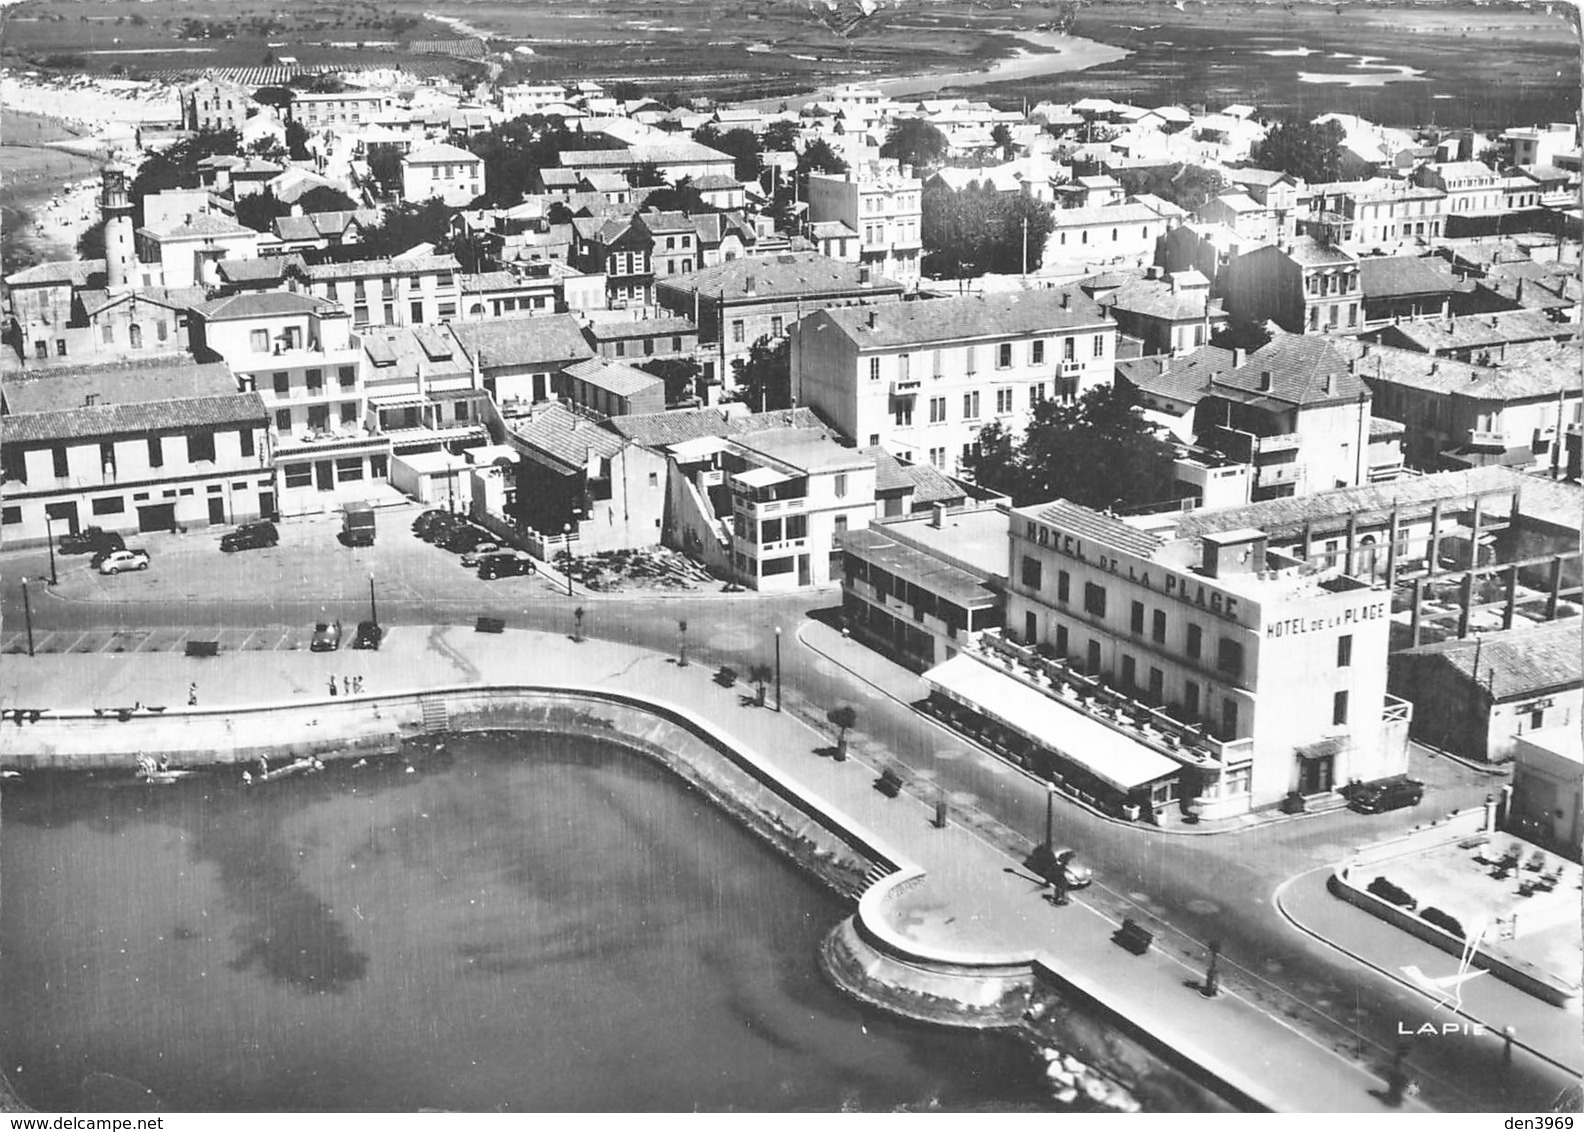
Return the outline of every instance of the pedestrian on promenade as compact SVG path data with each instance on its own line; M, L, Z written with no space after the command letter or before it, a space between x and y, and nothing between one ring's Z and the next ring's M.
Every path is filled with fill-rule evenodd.
M356 694L361 694L363 690L363 679L361 675L353 676L353 692Z
M343 674L342 679L342 690L344 695L350 696L352 693L351 678Z
M196 682L190 683L188 697L188 706L197 706L197 693Z
M338 693L338 687L334 675L332 675L328 678L329 694L331 697L335 697Z

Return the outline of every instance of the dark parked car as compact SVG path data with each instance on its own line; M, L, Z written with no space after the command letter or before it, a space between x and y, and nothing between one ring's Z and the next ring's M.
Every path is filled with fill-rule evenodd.
M341 624L339 620L331 622L319 622L315 626L310 646L311 651L335 651L339 649L342 635Z
M1359 813L1379 813L1416 805L1423 799L1424 782L1409 778L1400 778L1359 785L1349 792L1349 806Z
M537 562L525 552L517 551L501 551L484 557L479 562L478 577L482 580L491 580L502 577L537 574Z
M220 549L227 553L239 550L276 546L279 540L278 532L273 523L266 521L257 521L242 524L234 530L223 535L220 541Z
M420 529L414 528L424 540L433 543L440 543L457 531L469 527L465 520L449 513L442 512Z
M380 646L384 633L383 629L376 621L364 620L359 622L351 643L352 649L362 649L377 650Z
M445 510L433 509L422 512L413 522L412 529L414 533L423 538L432 527L454 518L453 514Z
M462 524L437 541L442 548L455 552L466 552L472 550L485 541L492 541L492 537L488 532L474 526Z
M61 536L57 544L59 551L64 554L71 554L121 550L125 548L124 538L119 534L105 531L95 526Z

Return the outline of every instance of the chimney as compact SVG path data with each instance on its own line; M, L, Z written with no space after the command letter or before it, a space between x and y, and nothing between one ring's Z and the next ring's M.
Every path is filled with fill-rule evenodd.
M1065 311L1070 309L1070 293L1063 292L1061 296L1061 309Z
M858 275L860 285L867 287L872 285L872 270L869 264L860 264Z
M1170 357L1162 355L1158 360L1158 374L1165 374L1169 371Z
M1146 268L1146 280L1157 280L1161 278L1161 271L1159 265L1151 265Z
M1260 375L1259 388L1260 391L1270 391L1272 388L1272 373L1268 370L1263 370Z
M1362 356L1366 357L1370 356L1372 343L1366 342L1362 344Z
M876 328L877 323L877 312L871 308L867 313L867 324L870 329Z
M1245 348L1241 347L1235 347L1232 351L1232 369L1240 368L1246 363L1247 357L1247 352Z
M756 278L752 275L748 275L745 280L745 293L748 295L754 295L756 291Z
M936 529L941 529L944 524L944 520L947 510L945 503L936 503L932 505L931 526Z
M1432 361L1430 365L1429 372L1432 376L1439 372L1439 361Z
M92 407L96 405L99 394L95 392L85 394L84 407Z
M1335 376L1331 373L1324 374L1322 389L1324 394L1328 396L1333 394L1334 390Z

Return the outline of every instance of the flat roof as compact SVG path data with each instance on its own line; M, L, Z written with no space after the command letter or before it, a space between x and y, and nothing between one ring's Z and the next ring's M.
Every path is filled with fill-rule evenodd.
M931 687L1056 752L1123 792L1179 773L1182 765L1007 675L996 671L971 655L961 654L925 672L922 679Z
M928 551L895 541L884 527L872 526L847 533L842 540L843 548L917 586L967 609L992 607L997 600L996 593L979 576Z
M766 430L746 436L733 436L736 445L747 453L759 455L805 472L826 471L847 468L855 469L874 466L874 458L842 444L827 430L816 428L783 428Z
M1008 569L1011 514L996 507L978 507L970 510L946 510L939 527L935 526L933 513L919 513L900 519L891 519L872 525L869 529L887 535L894 535L946 560L954 560L987 575L1005 577Z

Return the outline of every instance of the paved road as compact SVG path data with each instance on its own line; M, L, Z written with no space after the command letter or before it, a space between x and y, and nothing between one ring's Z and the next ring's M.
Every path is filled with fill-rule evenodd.
M818 723L836 703L853 703L860 720L851 742L871 760L899 759L914 769L915 791L939 791L983 836L1008 848L1030 845L1044 833L1045 789L1036 782L905 706L912 677L837 634L808 623L808 614L837 604L835 591L767 598L752 594L606 598L579 592L569 599L553 574L480 583L452 555L416 540L406 530L414 509L382 510L380 540L374 548L351 550L337 546L329 520L285 523L279 549L220 555L215 534L147 536L155 564L147 573L100 579L81 557L57 560L60 582L50 594L31 587L35 643L90 649L112 628L143 650L175 646L183 632L229 633L255 648L290 647L318 617L333 616L351 623L367 615L369 576L374 575L380 620L396 624L470 623L479 613L499 616L515 627L570 631L575 607L585 609L583 628L588 635L674 652L685 619L690 658L700 665L773 663L776 627L782 629L782 689L787 709ZM1433 1000L1295 929L1273 904L1277 884L1435 813L1476 804L1491 786L1484 776L1420 752L1414 769L1432 786L1420 811L1366 817L1343 811L1205 837L1177 836L1111 822L1065 800L1058 808L1059 838L1081 848L1101 875L1093 900L1110 914L1151 919L1163 947L1197 964L1210 938L1223 942L1227 984L1380 1071L1406 1029L1446 1017ZM1407 1062L1426 1103L1441 1109L1499 1111L1513 1106L1546 1107L1575 1079L1524 1055L1508 1070L1493 1043L1413 1040ZM48 571L42 550L0 553L0 596L7 651L22 649L19 577ZM1484 1018L1497 1029L1509 1020Z

